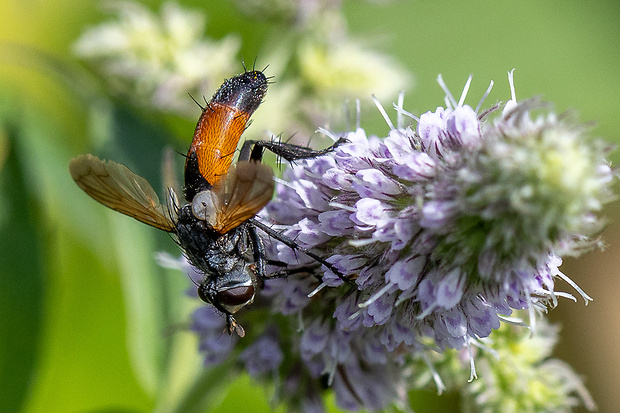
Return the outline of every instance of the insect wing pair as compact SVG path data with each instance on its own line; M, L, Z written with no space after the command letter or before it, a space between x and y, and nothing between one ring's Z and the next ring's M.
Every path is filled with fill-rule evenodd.
M168 201L166 206L161 204L158 196L146 179L134 173L125 166L113 161L104 161L90 154L78 156L70 161L70 174L81 189L94 199L108 207L161 230L174 233L177 229L177 196L173 189L169 188ZM216 233L223 234L255 216L271 199L274 188L273 174L271 168L261 163L249 161L241 161L230 167L221 185L199 193L191 204L192 210L196 218L206 222Z

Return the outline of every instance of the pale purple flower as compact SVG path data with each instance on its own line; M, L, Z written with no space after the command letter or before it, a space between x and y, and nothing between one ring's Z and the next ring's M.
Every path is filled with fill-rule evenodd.
M224 320L215 308L208 306L202 306L193 313L193 320L190 328L199 335L199 349L204 355L205 365L211 365L218 364L224 361L229 357L235 346L238 337L229 336L223 333L226 325Z
M247 371L250 375L255 377L267 374L267 373L277 371L283 359L283 353L279 346L277 339L268 334L266 334L256 340L243 351L240 355L240 359L244 364Z
M571 295L556 291L556 279L565 280L581 294L586 302L591 299L559 270L562 254L583 252L585 246L594 244L600 225L595 217L602 205L613 198L609 185L613 174L604 158L607 149L571 120L551 114L533 119L531 111L545 107L536 101L517 102L514 91L507 109L481 113L464 104L464 94L457 103L446 89L447 106L414 118L418 127L392 126L386 138L368 137L362 128L333 137L345 137L349 141L322 158L299 161L284 171L274 199L259 217L299 244L325 257L340 274L319 265L311 258L272 239L264 239L268 257L304 271L286 278L267 279L253 307L235 314L248 333L244 339L228 339L228 346L208 338L222 332L225 322L213 323L207 310L198 311L192 328L201 336L201 348L209 362L216 362L235 350L248 373L275 381L277 396L293 410L317 411L322 407L319 401L323 383L334 390L338 406L351 410L379 410L393 403L406 403L406 390L415 384L407 381L414 360L428 359L428 351L466 350L471 366L471 378L476 377L473 346L490 335L517 310L526 310L533 331L537 314L556 304L558 297ZM441 380L431 367L432 375L442 390Z

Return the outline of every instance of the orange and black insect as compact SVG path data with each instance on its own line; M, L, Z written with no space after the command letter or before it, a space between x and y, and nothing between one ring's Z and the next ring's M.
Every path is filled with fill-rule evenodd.
M231 164L240 138L251 116L263 100L269 83L262 71L252 70L226 80L202 110L185 163L184 192L185 201L181 206L174 190L168 189L166 206L160 204L156 193L145 179L135 174L123 165L110 161L104 161L92 155L81 155L71 160L69 168L74 181L90 196L106 206L159 229L172 233L188 259L205 277L198 286L198 296L226 315L229 332L235 331L242 337L245 331L234 320L233 314L253 302L257 289L267 276L265 268L267 263L261 238L256 234L258 228L292 248L302 251L340 275L333 265L253 218L270 201L274 190L273 172L269 166L261 163L264 148L289 161L323 155L342 142L340 140L325 150L316 151L293 144L270 141L244 141L237 164ZM288 270L283 270L277 276L285 276Z

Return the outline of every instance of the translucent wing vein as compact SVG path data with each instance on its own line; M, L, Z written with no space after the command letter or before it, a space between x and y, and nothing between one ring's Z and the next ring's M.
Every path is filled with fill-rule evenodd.
M257 162L249 162L241 161L230 167L223 183L214 188L218 203L215 230L222 234L238 226L254 216L271 200L275 186L272 169L268 166Z
M157 195L149 183L143 178L133 173L125 166L112 161L104 161L92 155L88 154L79 156L70 161L69 169L72 177L79 187L95 200L112 209L134 218L139 221L170 233L175 230L175 225L168 212L160 203Z

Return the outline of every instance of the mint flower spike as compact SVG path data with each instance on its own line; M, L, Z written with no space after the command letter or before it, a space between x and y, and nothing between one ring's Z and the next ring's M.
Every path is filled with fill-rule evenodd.
M536 101L516 102L512 72L510 108L491 122L487 120L497 107L481 114L464 103L471 77L458 101L451 95L440 76L438 80L446 92L446 107L420 115L416 130L393 124L380 106L390 130L387 138L367 137L363 129L341 135L351 141L324 158L299 163L284 174L288 184L279 186L276 199L268 208L270 221L286 229L285 234L297 239L303 246L324 252L341 272L357 274L356 285L359 292L354 309L347 311L337 301L334 315L340 328L376 327L390 337L398 327L408 330L412 337L432 336L440 347L463 347L469 338L486 337L499 326L500 316L509 316L514 309L529 309L532 326L535 313L557 303L554 279L558 276L577 288L586 302L592 299L559 271L560 254L583 252L583 246L592 245L600 225L594 214L612 197L608 184L613 176L606 162L604 145L584 135L584 129L565 118L551 114L531 120L531 112L545 108ZM312 297L325 293L327 287L338 287L343 283L327 270ZM279 245L277 259L293 264L299 263L290 249Z
M442 369L433 367L434 354L444 354L455 348L470 365L470 379L489 375L486 364L479 361L480 353L490 354L483 340L503 324L523 331L524 321L512 315L516 309L528 314L530 330L535 333L537 316L556 304L558 297L575 297L555 290L557 277L575 287L587 303L591 299L558 269L565 254L577 255L596 245L602 224L596 214L612 199L611 183L613 175L605 157L609 150L604 144L587 136L587 130L565 115L557 116L537 100L517 101L512 73L508 74L512 97L501 111L498 104L481 110L492 83L475 109L465 103L471 76L457 101L439 77L439 82L446 93L446 106L415 116L403 110L404 94L398 98L396 126L379 104L389 129L386 137L368 136L358 122L356 130L345 133L320 131L335 140L344 137L349 141L323 157L295 162L276 183L276 196L258 218L306 248L321 255L352 281L349 285L331 271L274 239L264 238L268 261L285 263L295 273L286 278L267 279L251 308L235 315L248 334L242 339L222 335L226 322L213 308L203 307L194 313L192 328L200 337L200 347L209 365L232 358L253 377L276 385L276 401L285 403L291 411L321 411L325 383L332 389L337 403L342 409L376 411L390 404L407 405L406 393L417 384L410 378L421 368L440 390L468 380L461 370L445 375ZM409 117L417 123L413 127L404 125ZM282 269L274 266L267 273Z

